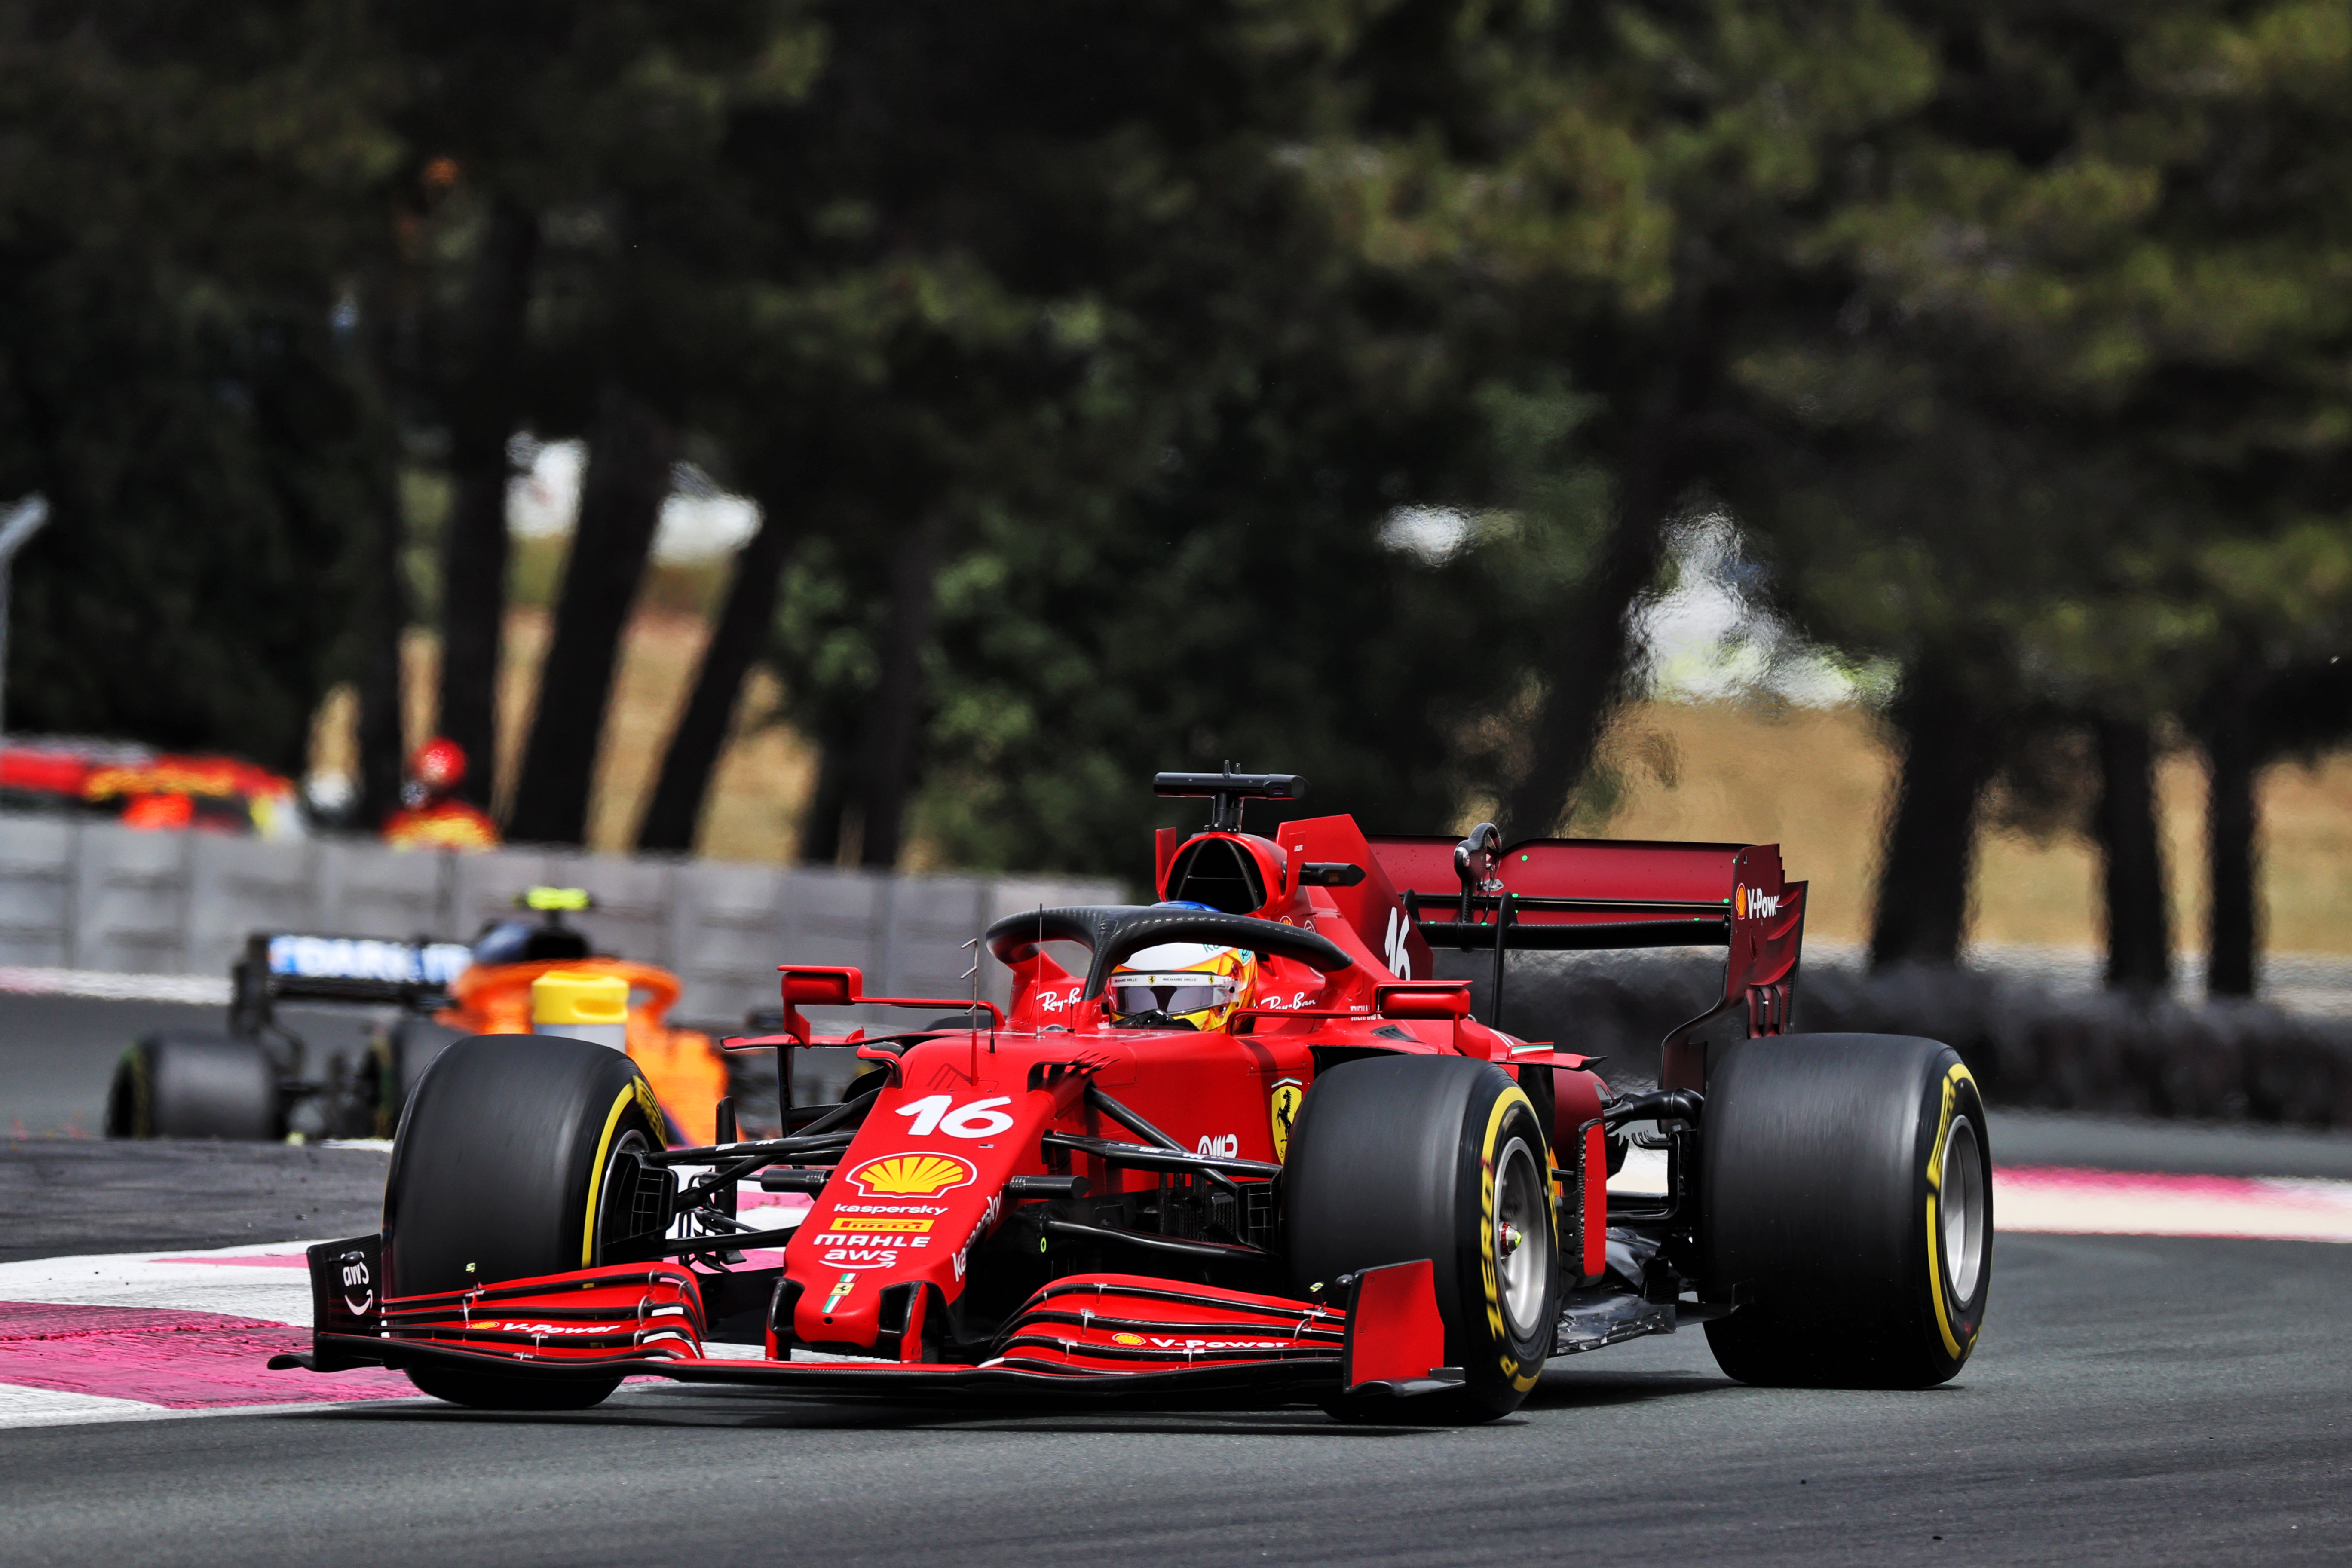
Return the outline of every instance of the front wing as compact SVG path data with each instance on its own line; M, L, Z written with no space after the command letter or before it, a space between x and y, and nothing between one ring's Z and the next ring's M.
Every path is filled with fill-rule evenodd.
M1007 1323L979 1363L710 1357L705 1351L708 1321L698 1276L672 1265L614 1265L434 1295L380 1299L381 1237L368 1237L310 1248L315 1332L310 1354L273 1357L271 1367L331 1371L357 1365L467 1367L507 1375L570 1379L648 1374L680 1382L749 1384L830 1396L917 1400L952 1398L1277 1403L1337 1395L1411 1397L1459 1385L1459 1371L1444 1366L1444 1334L1428 1260L1385 1266L1349 1278L1344 1308L1124 1274L1072 1276L1040 1289Z

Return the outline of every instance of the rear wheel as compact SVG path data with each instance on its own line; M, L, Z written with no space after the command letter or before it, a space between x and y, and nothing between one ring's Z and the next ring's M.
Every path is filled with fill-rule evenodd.
M1705 1108L1701 1177L1703 1277L1714 1291L1733 1290L1742 1303L1733 1314L1706 1325L1710 1347L1723 1371L1746 1383L1782 1386L1927 1387L1955 1376L1974 1349L1990 1290L1992 1237L1990 1164L1984 1108L1974 1080L1954 1050L1935 1041L1903 1037L1823 1034L1761 1038L1737 1045L1713 1073Z
M110 1089L105 1127L110 1137L277 1141L286 1135L277 1068L257 1044L222 1036L163 1031L140 1039L121 1059Z
M646 1079L626 1055L604 1047L552 1036L467 1037L446 1048L418 1081L400 1121L387 1181L384 1216L388 1289L403 1295L425 1294L593 1267L623 1237L646 1227L635 1210L638 1156L662 1148L661 1110ZM611 1374L578 1379L500 1374L443 1367L411 1369L411 1382L436 1397L490 1409L585 1408L607 1396L621 1380Z
M425 1072L450 1045L466 1037L429 1018L404 1017L370 1041L365 1070L373 1098L368 1107L369 1131L357 1135L390 1139L396 1131L403 1109Z
M1458 1393L1423 1395L1381 1410L1412 1418L1485 1421L1520 1405L1542 1371L1556 1333L1560 1289L1549 1177L1550 1157L1538 1110L1516 1083L1490 1064L1456 1058L1391 1056L1349 1062L1318 1077L1298 1113L1284 1175L1286 1233L1294 1279L1301 1289L1372 1267L1428 1258L1446 1335L1446 1357L1465 1377ZM1335 1414L1365 1414L1342 1405Z

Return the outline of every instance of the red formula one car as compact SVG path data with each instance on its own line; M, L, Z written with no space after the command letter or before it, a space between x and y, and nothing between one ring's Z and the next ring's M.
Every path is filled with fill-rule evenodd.
M1213 799L1208 831L1160 836L1157 905L1046 909L997 922L985 940L1015 977L1009 1016L978 1001L865 996L856 969L782 965L784 1032L775 1044L785 1136L742 1142L724 1105L715 1146L664 1148L662 1106L625 1055L560 1037L480 1036L448 1047L415 1088L392 1155L382 1234L313 1247L315 1349L277 1365L399 1367L430 1394L490 1408L586 1407L634 1373L855 1396L1315 1402L1340 1415L1475 1421L1515 1408L1551 1358L1702 1321L1720 1364L1748 1382L1919 1387L1952 1377L1972 1351L1990 1285L1990 1158L1976 1086L1952 1050L1923 1038L1786 1034L1805 899L1770 847L1444 837L1368 838L1347 816L1289 822L1270 838L1241 832L1242 803L1297 797L1292 775L1161 774L1159 793ZM1530 1043L1472 1016L1470 984L1432 976L1437 951L1492 953L1495 1011L1511 952L1707 944L1729 949L1721 994L1664 1043L1661 1088L1616 1097L1568 1040ZM800 1047L847 1043L868 1067L838 1104L794 1106L790 1062ZM906 1033L816 1037L801 1008L899 1005L935 1016ZM1664 1195L1611 1200L1605 1184L1628 1136L1666 1154ZM740 1218L738 1192L751 1180L811 1202L797 1227L761 1229Z

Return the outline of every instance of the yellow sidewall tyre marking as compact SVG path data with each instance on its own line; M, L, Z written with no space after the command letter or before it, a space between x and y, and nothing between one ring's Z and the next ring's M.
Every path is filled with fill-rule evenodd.
M1942 1155L1954 1114L1958 1086L1964 1081L1975 1090L1974 1079L1965 1066L1957 1064L1948 1070L1940 1088L1940 1110L1937 1127L1929 1143L1926 1176L1927 1259L1929 1290L1937 1330L1947 1353L1956 1362L1965 1360L1976 1336L1976 1325L1964 1323L1969 1343L1965 1346L1954 1331L1941 1251L1942 1240L1939 1206L1943 1182Z
M1536 1118L1533 1104L1521 1089L1512 1086L1496 1096L1481 1140L1480 1215L1480 1267L1486 1314L1491 1341L1499 1348L1498 1370L1522 1394L1534 1387L1544 1367L1540 1357L1531 1365L1523 1364L1511 1350L1511 1335L1502 1303L1495 1227L1496 1164L1502 1128L1514 1107L1524 1108L1532 1122ZM1543 1146L1538 1130L1537 1156L1549 1162L1549 1150Z
M584 1215L580 1267L583 1268L593 1266L596 1223L601 1210L603 1186L619 1122L633 1103L647 1114L656 1130L661 1124L658 1106L643 1079L635 1079L617 1096L604 1121L590 1173Z

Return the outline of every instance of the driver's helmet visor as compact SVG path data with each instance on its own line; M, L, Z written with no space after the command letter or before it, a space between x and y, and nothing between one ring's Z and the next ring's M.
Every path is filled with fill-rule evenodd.
M1110 1008L1115 1016L1129 1017L1159 1013L1172 1018L1231 1006L1239 990L1234 976L1195 970L1169 972L1122 972L1113 976L1109 986Z

